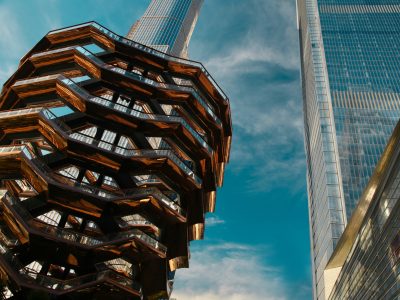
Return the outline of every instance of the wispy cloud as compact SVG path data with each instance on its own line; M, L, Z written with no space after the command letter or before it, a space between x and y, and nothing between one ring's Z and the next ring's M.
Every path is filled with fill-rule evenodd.
M225 224L225 220L220 219L218 216L214 215L208 215L206 218L206 227L211 227L223 224Z
M15 70L16 69L16 65L7 63L0 63L0 90L2 86L2 85L10 76Z
M25 42L23 38L22 31L20 25L18 21L18 15L12 10L10 6L5 3L0 3L0 72L0 85L15 71L18 61L20 53L22 53L25 48Z
M58 4L56 0L48 0L47 2L46 9L44 10L40 10L42 19L43 19L45 27L46 29L47 27L48 31L63 27L62 24L62 19L61 17L59 3Z
M17 53L24 49L24 41L21 35L21 30L20 25L18 21L19 20L18 16L9 6L4 3L1 3L0 6L0 56L8 58L14 58L16 53Z
M217 79L230 96L234 129L233 144L230 169L239 172L248 169L250 175L245 179L247 188L255 191L268 190L287 184L300 188L304 187L304 167L302 106L299 77L298 40L297 35L294 0L272 0L268 1L248 0L245 4L227 5L223 20L215 18L223 27L230 23L238 25L240 18L246 17L246 21L242 22L239 27L227 32L235 31L235 35L226 36L222 43L207 45L212 49L207 49L201 45L194 49L194 54L200 55L206 66Z
M278 300L289 299L285 292L285 285L281 277L280 270L272 266L265 264L265 249L258 248L240 244L225 243L221 243L216 245L206 247L193 251L189 270L179 270L177 273L177 280L175 290L172 297L178 300L259 300Z

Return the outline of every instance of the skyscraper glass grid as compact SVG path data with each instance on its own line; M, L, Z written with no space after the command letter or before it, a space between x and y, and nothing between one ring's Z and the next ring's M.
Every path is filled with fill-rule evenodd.
M314 289L314 299L324 299L324 268L372 172L400 115L400 36L400 0L298 0L298 17L300 34L305 127L305 143L308 165L307 175L308 182L309 204Z
M152 1L145 13L132 27L127 37L135 41L154 48L160 51L177 56L188 57L187 51L190 39L198 18L198 17L203 0L152 0Z

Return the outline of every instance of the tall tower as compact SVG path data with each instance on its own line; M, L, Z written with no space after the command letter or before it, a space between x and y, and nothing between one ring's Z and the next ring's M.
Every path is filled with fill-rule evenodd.
M0 279L2 289L0 295L4 299L142 299L149 300L168 299L171 293L175 271L189 266L189 241L203 239L206 212L214 212L217 187L222 186L225 166L229 159L232 130L229 100L202 64L172 56L116 34L94 21L50 32L22 58L18 69L4 85L0 98ZM156 4L175 3L172 13L185 10L174 1L153 1L151 8L157 8ZM181 24L193 23L193 12L187 12ZM181 50L185 51L188 40L180 33L176 36L183 40ZM178 1L188 4L192 1Z
M297 0L300 43L306 152L310 227L314 290L314 299L325 299L324 269L363 191L400 115L400 41L399 37L400 1L394 0Z
M152 1L145 13L132 27L127 36L130 39L163 52L176 56L188 58L188 48L191 36L195 27L203 0L152 0Z

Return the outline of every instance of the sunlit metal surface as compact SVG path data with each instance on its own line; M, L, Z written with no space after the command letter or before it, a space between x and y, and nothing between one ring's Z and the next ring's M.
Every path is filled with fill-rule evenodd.
M399 281L398 274L400 259L400 238L400 170L399 166L400 150L400 122L396 127L390 140L361 198L359 203L340 240L336 249L326 267L326 271L340 267L340 271L333 280L334 284L329 294L329 299L356 299L360 298L383 299L389 299L397 296L399 292Z
M48 33L23 59L17 71L5 84L0 97L0 177L1 181L0 222L0 273L6 286L3 297L19 299L27 296L31 290L40 290L51 295L112 297L119 294L131 299L153 299L168 298L171 292L175 270L189 267L189 241L204 238L205 214L215 209L217 187L222 185L225 166L229 159L232 129L228 99L201 64L161 53L119 36L96 23L92 22Z

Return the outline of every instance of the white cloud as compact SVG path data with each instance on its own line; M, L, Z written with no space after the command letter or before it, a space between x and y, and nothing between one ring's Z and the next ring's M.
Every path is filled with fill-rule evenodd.
M62 25L60 13L58 6L56 1L52 0L54 1L48 1L46 10L41 10L42 18L44 22L46 30L48 31L63 27Z
M243 44L231 49L230 53L219 56L213 57L205 63L208 66L212 66L212 69L215 69L218 77L231 76L237 72L244 73L250 73L255 72L259 73L265 71L256 63L262 63L269 62L284 65L287 67L292 66L292 62L282 53L271 47L264 45L262 41L252 33L251 34Z
M43 34L50 30L61 26L58 5L56 0L47 0L46 3L38 3L36 8L34 3L29 4L33 12L26 12L24 3L9 1L0 2L0 84L4 83L17 68L20 58L35 44L30 41L32 35L41 29ZM34 24L34 28L29 27L31 19L26 19L27 16L37 10L39 13ZM20 22L25 18L25 22ZM44 5L47 8L43 9Z
M278 300L289 299L285 292L285 287L279 269L264 264L265 260L265 249L257 248L239 244L226 243L222 243L214 246L207 246L197 250L193 251L190 263L190 269L177 271L175 291L173 292L172 297L178 300L218 300Z
M238 173L246 168L251 171L245 179L245 188L257 191L270 190L278 186L304 187L305 179L305 158L303 152L303 128L302 105L299 77L299 51L295 12L295 2L291 0L247 0L245 4L239 3L225 7L229 11L223 16L228 19L220 20L217 16L213 16L227 34L223 42L210 41L211 50L197 44L194 51L200 54L200 58L230 97L234 130L230 169ZM239 21L241 26L229 29L227 23L237 25ZM215 35L222 35L216 30ZM215 28L221 28L214 23ZM218 10L217 15L223 13Z
M16 69L17 64L19 59L25 48L25 42L23 38L22 31L20 25L18 21L19 20L18 16L14 10L10 6L5 3L1 3L0 6L0 75L0 90L2 85L12 74Z
M3 3L0 6L0 54L8 58L14 58L16 53L21 52L24 48L24 43L23 39L21 35L21 29L18 22L19 19L17 14L8 6Z
M10 64L0 64L0 90L2 86L2 85L12 74L16 69L16 65Z
M267 71L257 64L266 62L276 64L288 69L297 69L299 65L298 42L295 13L295 3L291 0L273 0L260 2L259 0L248 0L245 6L237 6L236 10L230 12L233 17L236 15L247 15L246 24L247 27L244 33L235 36L235 42L226 44L210 53L215 55L205 60L205 65L209 67L217 77L222 78L236 76L237 72L241 73L258 71L263 72Z
M209 214L206 218L206 227L211 227L223 224L225 224L225 220L220 219L218 216L214 215L210 216Z

